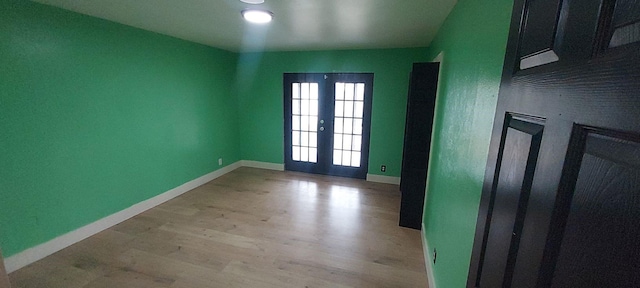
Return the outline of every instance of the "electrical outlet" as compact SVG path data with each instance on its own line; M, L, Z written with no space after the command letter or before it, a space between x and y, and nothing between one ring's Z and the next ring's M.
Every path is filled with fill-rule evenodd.
M221 166L222 166L223 162L223 158L221 156L218 160L218 165Z
M381 172L386 172L386 165L381 165L381 169L380 167Z
M434 247L433 254L433 263L435 266L437 257L437 252L435 248Z

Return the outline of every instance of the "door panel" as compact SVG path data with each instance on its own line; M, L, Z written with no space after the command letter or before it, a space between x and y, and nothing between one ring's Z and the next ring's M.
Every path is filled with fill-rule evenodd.
M520 25L522 30L521 39L518 44L520 61L515 72L547 64L556 63L550 67L569 65L573 65L575 60L588 59L598 52L598 43L601 37L612 37L606 35L596 36L600 33L613 33L607 30L610 25L614 7L613 4L609 10L605 9L608 2L615 1L591 0L536 0L526 2L524 9L524 19ZM607 45L611 41L606 41Z
M555 49L556 43L556 37L558 30L557 24L559 23L558 19L560 15L561 0L542 0L540 1L530 1L526 7L525 18L522 25L522 39L520 45L520 69L525 69L553 62L558 61L558 55Z
M610 24L604 22L603 28L607 34L604 38L604 49L615 48L640 41L640 5L637 4L637 1L629 0L621 0L617 1L608 1L606 8L610 8L603 13L612 13Z
M640 0L610 0L516 0L514 7L501 85L478 217L476 233L467 286L472 287L640 287L640 228L640 128L640 37ZM529 140L536 137L513 131L512 123L517 117L541 126L539 141ZM559 57L554 61L539 61L527 67L521 66L524 58L551 50ZM551 19L557 3L555 25L538 19ZM523 168L524 163L531 164L535 158L535 169ZM531 153L533 145L540 145L536 157Z
M483 250L482 261L481 287L498 287L511 282L514 266L519 248L523 222L527 210L531 186L533 179L543 132L542 119L529 118L511 114L507 115L502 138L501 151L498 157L499 165L496 172L497 177L494 181L495 185L487 216L484 239L485 246Z
M640 257L640 245L637 244L640 228L637 221L640 217L640 138L633 134L618 133L614 131L597 130L577 125L574 142L568 153L583 156L568 160L567 167L579 167L576 179L566 179L571 183L575 183L575 189L561 191L559 197L566 200L557 209L564 212L556 218L562 225L556 227L562 240L557 249L549 251L551 260L556 266L551 283L553 287L640 287Z
M289 170L365 179L367 175L372 95L373 74L363 73L292 74L284 74L285 120L285 168Z

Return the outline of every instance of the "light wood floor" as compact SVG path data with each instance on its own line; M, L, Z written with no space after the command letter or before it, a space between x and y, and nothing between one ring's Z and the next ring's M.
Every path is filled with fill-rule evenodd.
M245 168L240 168L215 180L9 275L13 287L301 287L427 287L427 283L419 231L397 227L400 198L397 186L343 178Z

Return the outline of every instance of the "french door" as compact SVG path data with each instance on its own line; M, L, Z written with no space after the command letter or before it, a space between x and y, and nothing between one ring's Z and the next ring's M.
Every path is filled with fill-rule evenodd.
M284 80L285 154L285 169L295 171L366 179L368 163L373 77L371 73L284 73Z

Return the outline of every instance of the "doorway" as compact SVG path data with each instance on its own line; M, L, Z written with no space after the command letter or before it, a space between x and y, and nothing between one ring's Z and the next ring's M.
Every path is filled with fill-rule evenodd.
M373 73L285 73L283 77L284 104L285 170L365 179L368 171L368 163L373 82Z

